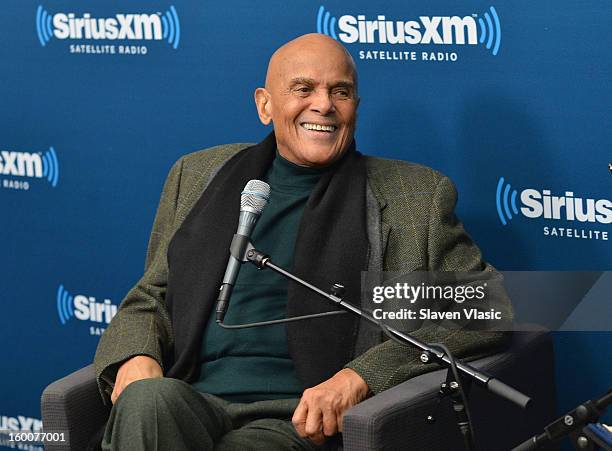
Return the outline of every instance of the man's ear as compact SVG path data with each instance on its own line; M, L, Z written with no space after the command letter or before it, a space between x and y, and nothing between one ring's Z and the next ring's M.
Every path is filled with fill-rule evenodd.
M264 88L257 88L254 93L254 97L259 118L263 125L269 125L272 120L271 109L271 97L268 91Z

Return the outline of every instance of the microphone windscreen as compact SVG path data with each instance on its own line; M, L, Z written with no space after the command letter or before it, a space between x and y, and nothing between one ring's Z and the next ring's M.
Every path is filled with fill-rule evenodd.
M251 180L246 184L241 196L241 210L248 210L253 212L260 215L267 204L270 194L270 186L265 182L258 180Z

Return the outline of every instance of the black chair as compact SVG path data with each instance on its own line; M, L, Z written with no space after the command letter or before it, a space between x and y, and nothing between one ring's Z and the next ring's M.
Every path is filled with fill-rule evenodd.
M484 451L509 450L540 430L556 416L553 351L551 337L545 332L515 332L509 348L504 352L474 361L472 365L498 378L533 398L533 406L525 411L477 386L470 391L469 400L474 423L476 449ZM426 423L426 417L434 412L439 389L446 376L446 370L439 370L416 377L371 398L350 409L344 417L343 447L344 451L396 450L459 451L463 449L463 442L448 400L442 402L435 411L436 423ZM62 443L46 443L46 450L83 450L108 417L109 408L103 405L96 385L93 366L89 365L51 384L42 393L42 416L45 432L64 432L66 441Z

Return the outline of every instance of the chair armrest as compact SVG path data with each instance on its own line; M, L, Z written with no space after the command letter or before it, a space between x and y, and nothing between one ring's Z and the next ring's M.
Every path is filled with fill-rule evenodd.
M514 333L510 348L506 351L471 362L472 365L488 373L498 376L503 381L533 398L533 408L525 411L479 387L473 388L468 397L473 418L477 449L509 449L539 430L555 416L554 371L552 344L549 334L540 331ZM411 379L379 394L353 407L345 414L343 424L343 437L344 451L404 450L408 449L432 451L437 450L463 449L463 444L449 400L445 400L434 410L440 385L446 379L446 370L438 370ZM437 418L432 425L426 421L427 416L432 414Z
M383 392L353 407L345 414L343 422L343 451L359 451L390 449L426 449L415 445L413 434L426 429L431 429L433 425L427 425L425 421L426 415L423 409L430 408L429 413L433 414L433 406L439 389L446 376L445 370L439 370L416 377Z
M45 443L45 450L56 451L81 450L85 449L92 436L99 430L106 421L110 411L110 407L104 406L97 386L93 364L89 365L69 375L50 384L43 392L41 400L41 408L44 432L65 433L65 442Z

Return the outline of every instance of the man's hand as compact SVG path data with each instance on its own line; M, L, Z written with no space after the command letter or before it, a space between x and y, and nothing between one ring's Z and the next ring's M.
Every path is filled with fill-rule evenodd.
M304 391L300 402L293 415L292 422L298 434L302 437L307 437L318 445L323 444L326 436L332 436L342 431L342 420L346 410L360 402L368 396L369 388L365 381L353 370L345 368L323 383Z
M163 373L162 369L155 359L142 355L138 355L124 362L120 367L117 374L113 391L111 395L111 402L114 404L121 393L129 384L138 380L150 378L163 377Z

